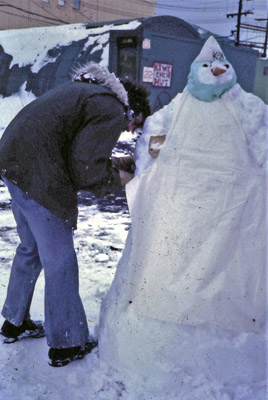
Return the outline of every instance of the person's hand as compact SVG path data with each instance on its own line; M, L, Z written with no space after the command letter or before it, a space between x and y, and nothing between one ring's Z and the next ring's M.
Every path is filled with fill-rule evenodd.
M129 173L129 174L133 174L135 171L136 167L134 158L131 156L126 156L122 157L112 157L112 165L119 170L125 171Z
M123 170L119 170L119 174L121 179L121 182L123 186L126 185L129 181L133 179L134 175L135 174L129 173Z

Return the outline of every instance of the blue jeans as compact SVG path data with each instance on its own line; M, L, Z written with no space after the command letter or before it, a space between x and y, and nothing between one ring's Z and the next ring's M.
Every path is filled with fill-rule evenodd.
M88 342L89 335L86 316L79 294L78 269L76 254L74 249L72 228L59 218L30 198L15 185L4 179L12 198L12 209L17 225L17 231L21 242L16 251L12 266L6 300L2 312L5 319L17 326L21 325L24 319L28 317L33 294L36 281L43 267L45 278L45 327L48 346L55 348L65 348L82 345Z

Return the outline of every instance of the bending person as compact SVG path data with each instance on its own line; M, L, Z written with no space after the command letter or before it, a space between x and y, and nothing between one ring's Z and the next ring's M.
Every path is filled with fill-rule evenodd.
M40 337L44 336L43 325L31 320L29 312L36 281L43 267L45 276L45 330L49 351L50 365L57 366L65 365L74 360L83 358L95 344L90 342L86 315L79 295L78 284L78 265L73 243L73 230L76 226L77 218L77 191L86 189L101 198L109 193L121 192L122 186L134 176L113 167L110 157L113 149L121 133L127 129L133 131L142 124L149 113L149 106L144 89L130 82L121 83L116 77L105 68L95 63L89 63L76 71L71 82L59 86L49 91L22 109L6 129L0 141L0 173L10 192L12 199L12 207L21 243L18 248L13 262L7 294L2 313L5 319L1 332L10 341L14 341L23 336Z

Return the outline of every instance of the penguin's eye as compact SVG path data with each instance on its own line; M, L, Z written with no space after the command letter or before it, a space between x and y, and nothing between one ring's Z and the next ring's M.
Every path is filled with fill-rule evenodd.
M224 66L228 69L229 68L229 64L225 64Z
M208 67L208 64L203 64L203 67Z

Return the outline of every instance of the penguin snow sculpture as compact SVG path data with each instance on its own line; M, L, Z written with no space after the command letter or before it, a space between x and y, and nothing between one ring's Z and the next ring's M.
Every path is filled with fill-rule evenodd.
M214 38L210 37L192 64L186 88L168 105L147 119L143 133L137 147L137 175L127 186L132 225L123 255L118 267L114 281L102 306L100 330L100 357L118 369L136 370L154 384L175 391L179 397L187 394L187 388L179 384L186 374L194 379L203 374L218 387L225 388L217 398L240 398L237 382L244 382L252 390L266 379L265 331L267 303L266 282L266 158L267 106L257 97L244 91L236 81L236 74ZM151 137L165 136L158 157L151 157L149 146ZM190 398L201 398L192 391Z

